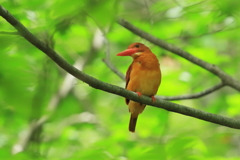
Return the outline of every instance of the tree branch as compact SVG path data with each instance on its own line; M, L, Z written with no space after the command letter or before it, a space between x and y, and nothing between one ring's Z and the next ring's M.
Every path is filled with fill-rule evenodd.
M0 5L0 15L19 31L24 38L52 59L57 64L63 69L77 78L95 88L124 97L126 97L131 100L144 104L153 106L164 109L170 111L182 114L200 119L210 122L218 124L232 128L240 129L240 120L236 119L229 118L222 116L206 112L196 109L177 104L158 99L153 103L151 97L142 96L140 99L137 94L120 87L105 83L90 76L80 71L76 68L72 66L68 63L53 50L39 40L31 33L18 21L6 10Z
M179 100L190 99L194 99L202 97L211 93L225 86L225 84L223 84L222 82L214 86L200 92L192 94L189 94L177 96L155 96L158 98L165 100Z
M127 21L123 19L121 19L117 21L119 24L127 29L133 33L141 37L158 46L173 53L178 55L191 62L205 69L219 77L222 81L225 84L239 91L240 91L240 82L233 78L216 66L212 64L206 62L192 55L186 51L183 50L177 47L158 38L153 36L146 32L141 30L133 25Z

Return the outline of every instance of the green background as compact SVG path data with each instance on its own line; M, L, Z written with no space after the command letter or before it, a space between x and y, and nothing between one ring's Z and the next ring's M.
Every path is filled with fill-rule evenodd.
M225 127L175 113L148 106L139 117L135 135L128 131L129 113L124 98L95 89L80 81L75 80L53 62L43 53L34 47L21 36L4 34L0 32L0 158L6 160L41 159L58 160L90 159L145 160L149 159L184 160L240 160L240 135L238 130ZM240 4L238 0L221 1L215 0L148 0L50 0L0 0L0 4L10 12L36 36L55 50L71 64L79 67L85 73L105 82L119 86L125 87L124 81L107 67L102 59L109 56L109 62L115 65L118 70L125 73L132 60L130 57L119 57L115 55L124 50L133 42L140 42L146 44L157 56L161 65L163 79L157 95L171 96L194 93L204 90L220 82L218 78L200 67L152 44L130 32L116 22L116 18L124 18L139 28L180 48L203 60L216 65L233 77L240 80L240 53L240 32ZM215 92L202 98L191 100L183 100L174 102L209 112L233 118L239 118L240 108L240 93L230 87L225 87ZM16 30L2 18L0 18L0 31L12 32ZM38 120L45 117L49 119L30 136L28 136Z

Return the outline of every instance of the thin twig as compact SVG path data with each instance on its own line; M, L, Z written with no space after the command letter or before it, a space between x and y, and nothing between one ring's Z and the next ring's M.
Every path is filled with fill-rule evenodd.
M19 35L17 36L21 35L17 32L12 32L0 31L0 34L11 35Z
M177 0L173 0L175 4L176 4L180 7L184 9L187 8L193 7L194 6L199 5L206 2L208 0L205 0L191 4L187 6L182 6Z
M108 67L109 68L119 77L123 80L125 80L125 75L122 73L111 63L110 58L110 49L108 39L106 37L103 32L102 32L104 36L105 46L106 49L105 54L105 58L102 59L102 60Z
M0 15L6 20L23 35L23 37L37 48L43 52L53 60L57 64L63 69L67 72L71 74L80 80L86 83L94 88L98 89L127 98L136 102L157 107L157 108L161 108L170 111L197 118L210 122L237 129L240 129L240 120L238 119L229 118L219 115L206 112L196 109L173 103L159 99L154 102L153 103L151 98L146 96L142 96L141 98L135 93L120 87L116 86L103 82L88 75L82 72L68 63L58 54L38 39L31 33L17 20L5 9L0 5Z
M124 74L117 69L111 62L104 58L102 60L108 67L110 69L117 75L119 76L117 77L119 77L123 80L125 80L125 78Z
M199 98L207 95L225 86L222 82L214 86L200 92L192 94L189 94L177 96L156 96L156 98L159 98L165 100L171 100L169 101L176 100L192 99L194 99Z
M102 60L107 66L110 70L111 70L123 80L125 80L125 77L123 73L122 73L111 63L110 58L110 49L108 40L106 36L106 32L102 26L98 23L99 22L95 20L97 19L95 19L87 13L85 14L87 15L92 19L93 19L96 24L104 37L105 49L105 58L102 59Z
M227 29L225 28L229 27L232 23L228 25L221 28L217 30L215 30L208 32L197 35L189 35L185 36L187 35L182 35L182 31L180 35L181 36L176 36L164 39L165 41L169 40L178 39L192 39L202 37L207 35L211 35L216 34L222 32L220 33L230 31L240 28L240 26L238 26L231 28Z
M106 34L103 34L104 36L105 48L106 48L105 55L106 55L105 58L107 60L111 59L110 58L110 49L108 40L106 36L105 35ZM103 32L102 31L102 33L103 33Z

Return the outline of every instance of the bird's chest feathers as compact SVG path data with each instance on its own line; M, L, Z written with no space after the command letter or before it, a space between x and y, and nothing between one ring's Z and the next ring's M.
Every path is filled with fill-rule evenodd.
M160 73L159 64L150 64L150 66L145 66L140 62L135 62L131 73L130 75L130 79L129 86L131 87L128 89L136 92L140 92L145 95L150 96L155 95L158 89L160 82L160 77L161 77ZM153 66L154 65L156 66Z

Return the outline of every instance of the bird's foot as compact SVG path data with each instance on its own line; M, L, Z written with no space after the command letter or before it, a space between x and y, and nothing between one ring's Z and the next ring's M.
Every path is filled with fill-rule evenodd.
M140 92L136 92L139 97L143 96L142 95L142 93Z
M156 100L157 99L153 96L151 96L153 104Z

